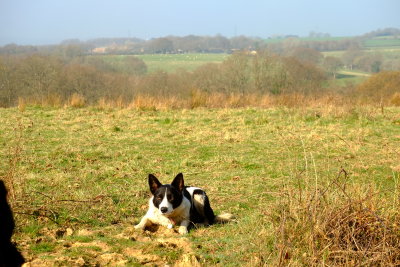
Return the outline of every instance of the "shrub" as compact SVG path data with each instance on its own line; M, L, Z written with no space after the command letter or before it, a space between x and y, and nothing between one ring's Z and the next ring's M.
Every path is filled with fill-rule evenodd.
M400 93L398 92L396 92L391 98L390 103L395 106L400 106Z
M377 101L381 101L386 103L391 101L391 97L395 95L396 93L400 93L400 71L386 71L388 72L383 72L376 74L372 76L367 80L363 83L359 85L357 89L359 93L360 93L365 97L371 98Z

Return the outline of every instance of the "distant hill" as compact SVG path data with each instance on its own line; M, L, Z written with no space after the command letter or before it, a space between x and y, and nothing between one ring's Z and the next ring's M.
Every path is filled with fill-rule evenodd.
M334 51L344 51L356 47L362 49L372 49L386 47L400 47L400 29L392 28L386 28L373 31L360 36L346 37L333 37L326 33L319 33L311 32L308 37L301 37L294 35L278 35L264 39L256 37L237 36L229 38L219 35L211 36L200 36L190 35L181 37L179 36L169 36L145 40L138 38L99 38L82 41L78 39L70 39L62 41L59 45L35 46L20 46L15 44L11 44L0 47L0 54L22 54L43 53L52 54L56 53L81 55L86 54L121 54L125 55L132 54L170 54L193 53L232 53L236 51L250 51L262 49L268 49L276 53L280 53L298 47L304 47L314 49L321 52Z

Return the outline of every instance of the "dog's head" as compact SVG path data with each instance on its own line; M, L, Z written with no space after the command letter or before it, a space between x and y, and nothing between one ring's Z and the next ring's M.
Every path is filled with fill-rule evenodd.
M176 208L182 203L184 185L183 174L179 173L174 179L171 184L162 185L159 181L154 175L150 174L149 175L148 179L150 190L153 195L153 203L156 208L158 208L161 213L167 216Z

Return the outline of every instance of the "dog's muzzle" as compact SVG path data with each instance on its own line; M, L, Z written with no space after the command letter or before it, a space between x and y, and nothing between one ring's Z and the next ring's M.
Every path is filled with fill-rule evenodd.
M161 213L167 213L168 212L168 208L166 207L161 207L160 209Z

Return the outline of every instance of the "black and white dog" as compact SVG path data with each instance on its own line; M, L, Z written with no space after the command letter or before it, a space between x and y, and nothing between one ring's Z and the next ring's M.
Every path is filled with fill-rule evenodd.
M170 229L175 225L179 226L178 230L180 234L186 234L188 231L188 227L192 224L210 225L216 223L225 223L230 221L233 219L233 215L229 214L223 214L216 217L210 205L209 200L204 190L198 187L186 186L185 187L182 173L179 173L174 179L171 184L166 184L162 185L154 175L149 174L148 180L150 189L152 196L149 201L149 208L147 212L140 222L134 228L144 230L148 226L152 224L162 225Z

